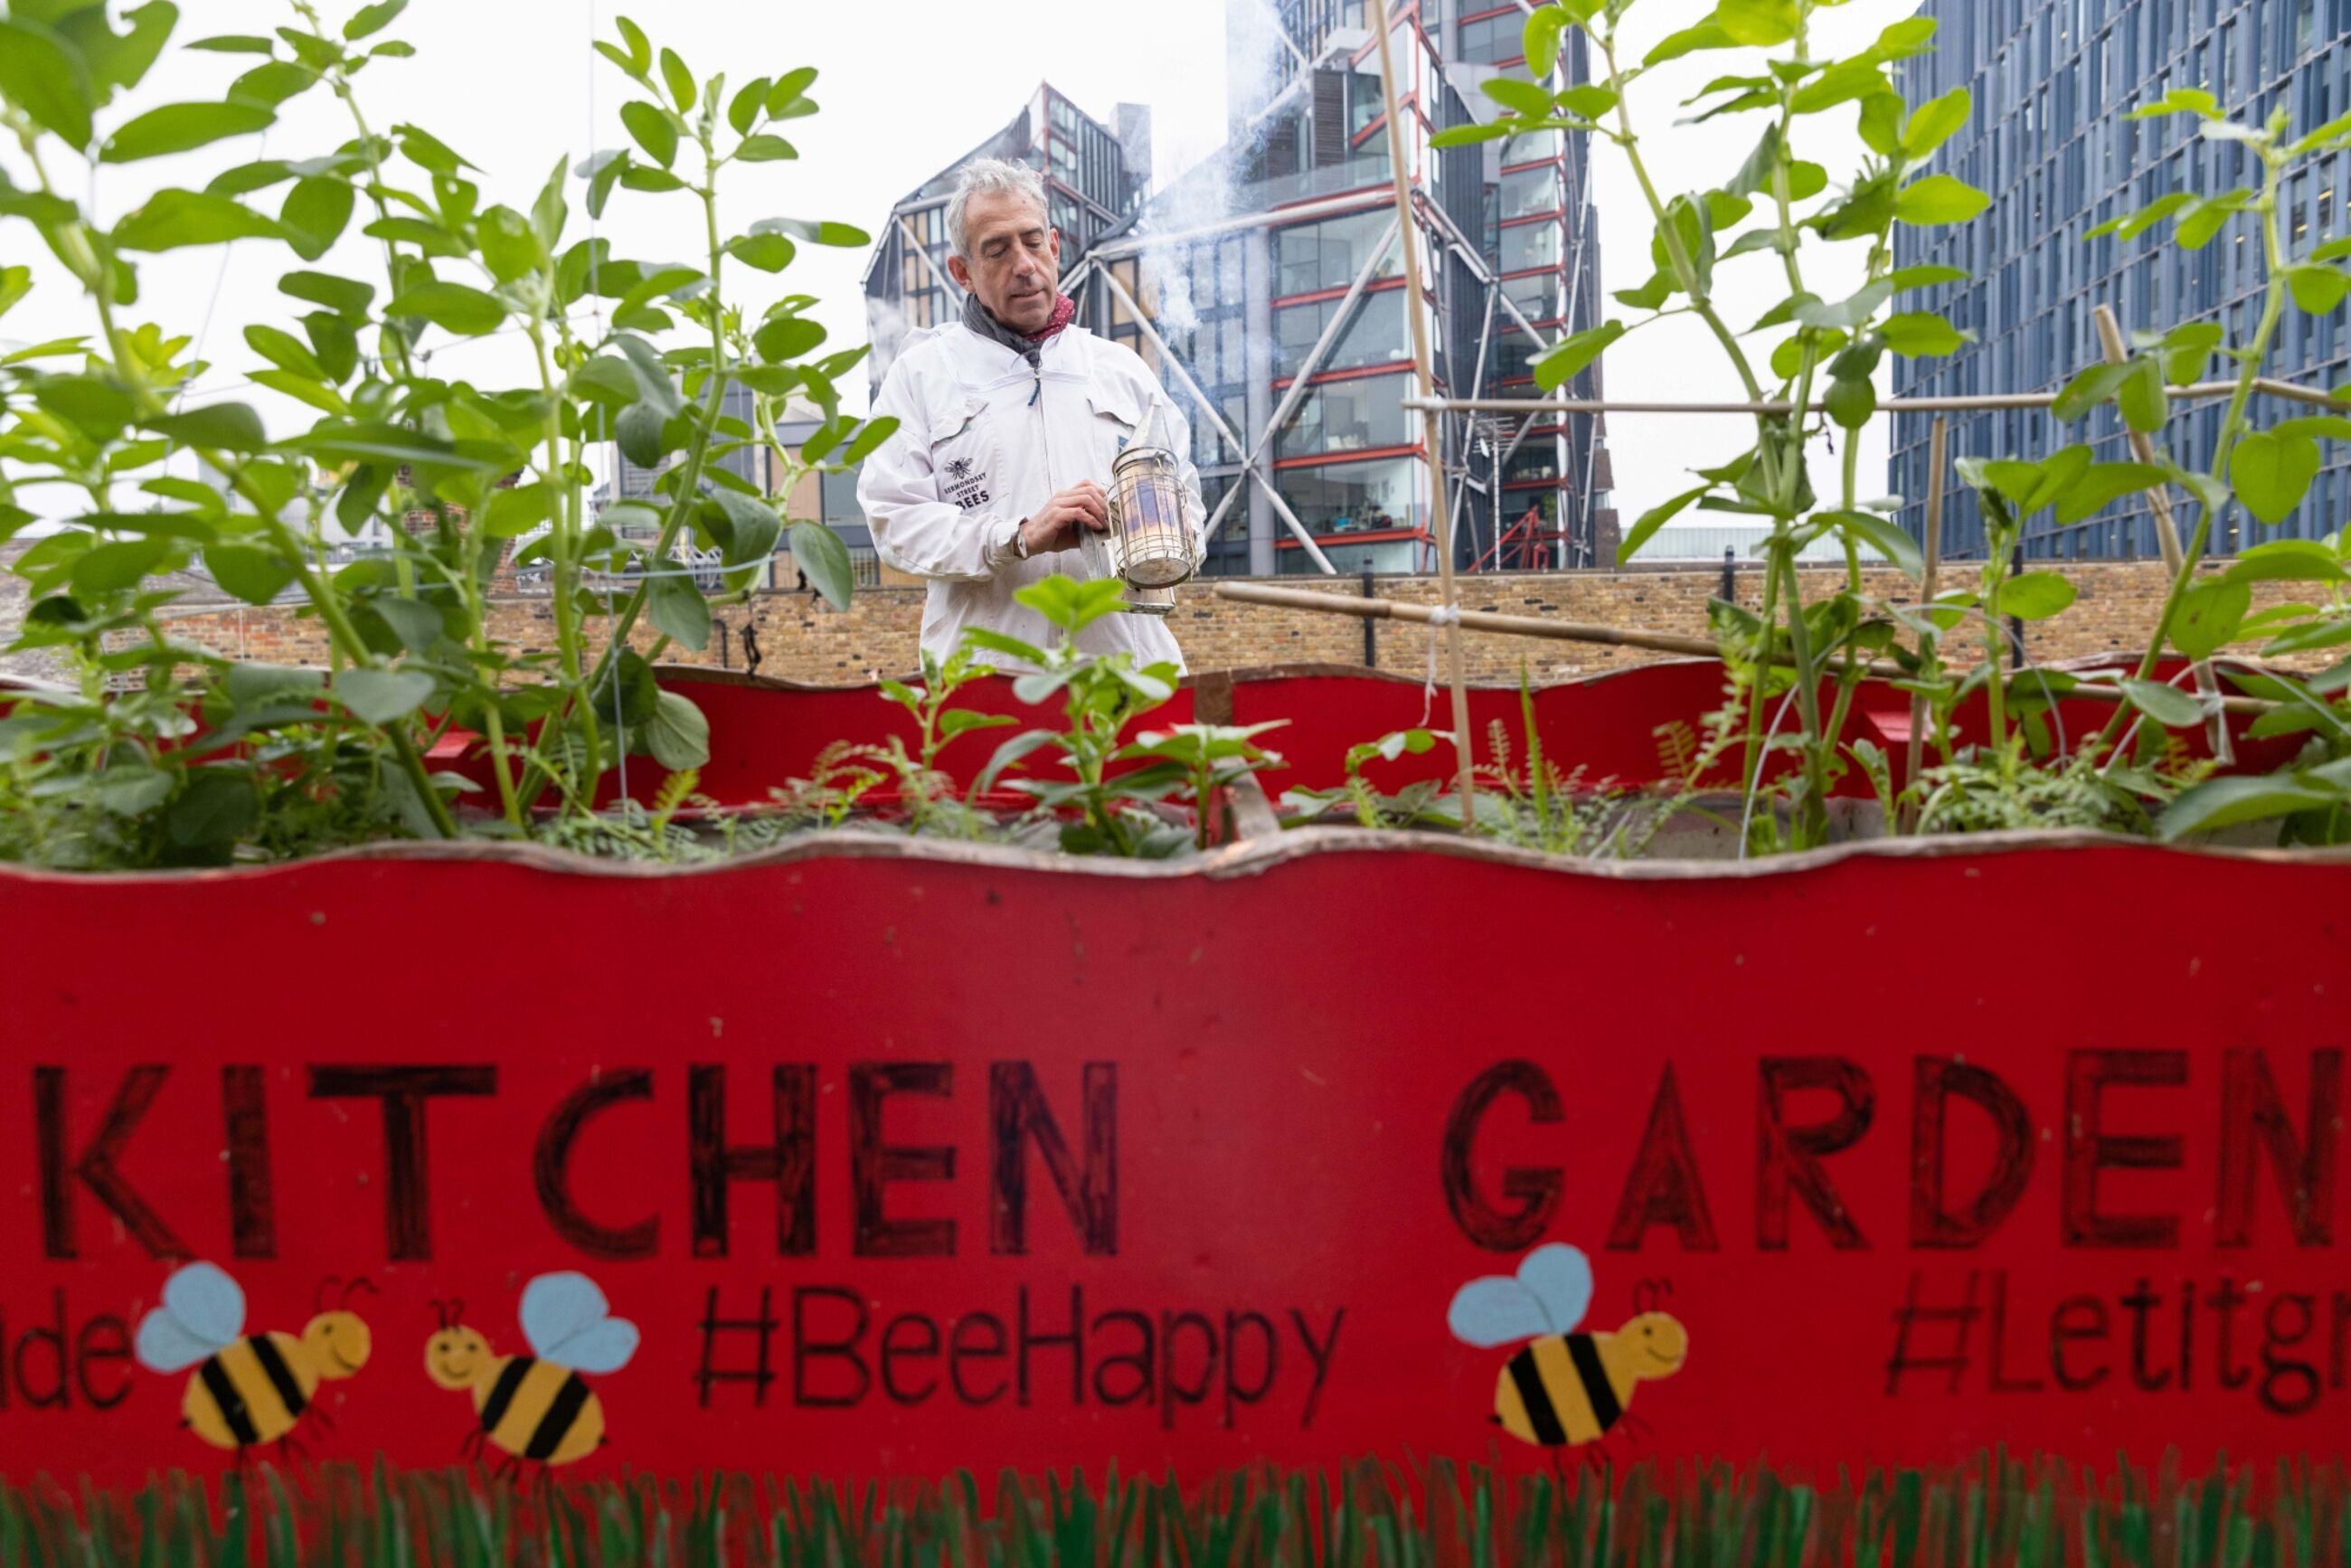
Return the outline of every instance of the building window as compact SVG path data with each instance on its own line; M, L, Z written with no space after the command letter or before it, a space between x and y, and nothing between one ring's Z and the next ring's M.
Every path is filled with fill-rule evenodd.
M1516 10L1461 24L1459 35L1459 59L1467 63L1489 64L1523 57L1524 13Z
M1316 373L1397 362L1409 359L1408 329L1402 307L1403 290L1390 290L1364 296L1322 360L1316 365ZM1343 298L1283 308L1274 312L1277 358L1272 371L1278 378L1300 373L1311 349L1345 302Z
M1278 295L1285 297L1351 286L1364 266L1371 247L1380 242L1391 221L1391 213L1384 208L1275 231L1273 237ZM1392 277L1400 274L1400 248L1391 241L1376 277Z
M1354 379L1321 384L1311 388L1277 439L1277 458L1371 450L1405 444L1411 439L1414 426L1400 401L1410 393L1413 380L1406 374Z
M1402 456L1282 471L1278 480L1282 495L1311 532L1320 536L1421 528L1426 517L1426 465L1417 456Z
M1562 277L1557 271L1548 271L1506 280L1502 286L1503 294L1531 321L1541 322L1558 319L1562 313ZM1506 315L1498 319L1497 333L1508 319Z
M1500 178L1500 216L1505 220L1564 211L1564 205L1559 170L1555 164L1543 164L1506 173Z
M1562 258L1562 225L1555 222L1539 222L1501 228L1499 238L1499 269L1506 273L1541 267L1558 267Z

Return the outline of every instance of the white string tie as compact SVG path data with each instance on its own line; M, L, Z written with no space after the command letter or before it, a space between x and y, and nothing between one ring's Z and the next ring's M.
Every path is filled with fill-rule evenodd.
M1446 604L1433 608L1429 612L1426 622L1430 629L1427 640L1426 665L1424 688L1424 709L1417 727L1426 730L1437 688L1437 628L1458 627L1461 622L1461 610L1457 604ZM1462 744L1462 737L1455 737L1456 745Z

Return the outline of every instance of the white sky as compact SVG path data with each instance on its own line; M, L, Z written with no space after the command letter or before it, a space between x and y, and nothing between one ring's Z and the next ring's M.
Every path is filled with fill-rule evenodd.
M959 0L668 0L633 14L699 73L725 66L733 82L814 65L821 114L785 126L800 160L731 170L725 218L737 226L770 214L839 220L876 231L896 198L1007 122L1043 78L1109 124L1120 100L1151 105L1158 178L1165 183L1223 143L1227 75L1224 0L1023 0L987 9ZM360 80L374 129L413 119L483 168L484 200L526 207L557 159L626 142L616 116L629 83L587 45L611 33L610 0L414 0L391 33L414 42L418 57L372 66ZM300 264L280 247L248 242L232 250L175 253L142 262L143 298L130 318L194 334L214 366L199 392L251 400L278 429L308 415L241 379L261 364L237 335L246 322L284 320L304 309L276 292L276 277ZM1719 183L1743 159L1761 127L1751 117L1675 129L1683 99L1735 57L1698 55L1664 68L1635 90L1655 178L1667 193ZM1743 450L1752 427L1742 418L1611 416L1618 503L1625 520L1686 486L1685 468ZM1608 354L1607 390L1616 398L1736 398L1740 390L1702 325L1684 318L1640 332ZM793 267L774 278L734 267L731 287L758 304L786 292L814 294L836 347L863 341L862 251L804 246ZM1624 160L1606 145L1595 150L1604 288L1631 287L1647 277L1650 222ZM691 197L617 192L598 228L624 256L699 259L702 235ZM185 155L101 170L94 199L108 222L162 183L200 184L214 171L265 152L251 137ZM90 316L20 224L6 259L35 263L41 286L0 325L0 339L26 341L89 329ZM141 88L139 105L216 95L253 57L172 51ZM327 150L350 133L339 104L316 91L289 104L266 139L266 156L303 157ZM1765 253L1726 267L1718 296L1731 324L1742 329L1786 292L1776 257ZM288 17L283 0L203 0L184 6L180 37L267 30ZM1917 0L1857 0L1823 18L1825 47L1846 49L1917 8ZM1842 181L1860 157L1850 110L1810 121L1798 148ZM496 381L527 373L510 339L454 344L435 334L450 372ZM1637 49L1707 13L1703 0L1648 0L1627 25ZM1807 267L1813 291L1830 298L1850 291L1861 261L1857 247L1840 246ZM378 261L357 220L322 267L380 279ZM1886 489L1884 429L1865 433L1863 496ZM587 216L574 182L575 225ZM862 405L862 374L848 388Z

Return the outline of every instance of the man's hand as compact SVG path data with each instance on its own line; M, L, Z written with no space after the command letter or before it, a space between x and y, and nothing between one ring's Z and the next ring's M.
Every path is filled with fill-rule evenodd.
M1085 480L1056 494L1021 523L1021 536L1028 556L1077 548L1084 529L1105 534L1109 527L1106 494L1098 483Z

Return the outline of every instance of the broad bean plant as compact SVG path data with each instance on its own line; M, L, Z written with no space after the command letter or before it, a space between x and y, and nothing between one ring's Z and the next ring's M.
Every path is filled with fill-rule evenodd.
M2236 505L2267 525L2295 511L2319 466L2319 443L2351 435L2351 419L2328 412L2257 423L2252 400L2284 310L2332 311L2345 299L2351 242L2317 236L2305 255L2290 254L2277 200L2294 165L2351 146L2351 117L2296 134L2282 113L2258 127L2230 120L2210 93L2182 89L2137 114L2195 116L2202 135L2243 143L2262 177L2258 188L2172 193L2098 230L2129 240L2168 218L2181 246L2209 245L2239 213L2259 225L2267 281L2258 321L2241 343L2211 320L2138 330L2125 362L2085 366L2054 403L2061 423L2112 402L2131 431L2158 437L2171 413L2170 390L2197 382L2216 358L2234 366L2235 386L2210 465L2191 472L2157 446L2153 461L2100 461L2086 443L2046 455L1959 464L1984 515L1989 549L1972 581L1917 604L1867 592L1860 556L1871 549L1916 581L1925 570L1919 545L1891 520L1901 498L1864 497L1852 435L1879 413L1873 379L1886 357L1949 354L1965 337L1911 297L1968 275L1949 266L1895 267L1894 230L1968 222L1989 204L1985 193L1930 164L1972 111L1966 89L1908 106L1893 73L1933 44L1932 18L1903 18L1843 58L1815 52L1814 21L1838 0L1720 0L1709 15L1633 58L1620 30L1637 0L1553 0L1527 16L1523 43L1533 82L1500 78L1485 86L1505 110L1496 122L1440 132L1440 145L1561 129L1606 142L1626 160L1654 222L1651 278L1614 297L1635 314L1562 339L1534 367L1539 386L1555 390L1628 335L1674 316L1702 321L1749 400L1785 409L1756 415L1753 443L1635 522L1619 552L1631 560L1666 523L1695 507L1767 521L1760 608L1713 603L1730 695L1690 774L1735 758L1745 791L1750 848L1806 848L1826 841L1829 792L1856 766L1870 779L1896 831L2049 825L2184 833L2290 812L2293 835L2334 842L2351 824L2350 663L2309 679L2223 670L2235 690L2275 703L2253 734L2310 733L2305 758L2278 777L2209 779L2179 740L2213 719L2224 693L2208 674L2199 694L2154 678L2168 649L2203 667L2227 646L2257 638L2270 655L2351 643L2347 538L2257 544L2219 573L2202 570L2215 516ZM2047 508L2059 527L2079 524L2122 497L2171 486L2193 523L2138 667L2119 684L2085 683L2054 671L2008 672L2008 624L2058 614L2076 595L2060 571L2011 572L2009 557L2028 518ZM1661 65L1705 52L1730 62L1690 102L1698 119L1745 118L1758 126L1750 152L1714 187L1667 194L1655 181L1627 90ZM1855 690L1871 674L1894 675L1918 696L1936 763L1896 796L1888 758L1846 733ZM1779 270L1785 297L1751 324L1728 320L1715 300L1717 274L1732 264ZM1841 180L1801 152L1810 129L1832 113L1853 122L1867 155ZM1583 30L1605 74L1555 92L1546 82L1570 29ZM1806 269L1834 246L1859 252L1862 282L1842 299L1822 298ZM2053 737L2050 710L2069 695L2102 696L2112 716L2090 736ZM1841 545L1847 570L1834 592L1806 594L1798 553L1824 538ZM2251 614L2250 584L2286 578L2318 584L2315 601ZM1841 439L1839 471L1816 477L1806 453L1824 434ZM1946 642L1963 624L1982 632L1981 655L1959 668Z
M768 455L781 493L807 465L855 463L893 426L842 415L836 383L865 350L828 351L810 298L769 284L806 245L863 246L868 236L842 224L772 216L737 230L721 222L720 186L737 166L791 160L790 122L817 111L807 66L738 79L698 73L625 17L596 49L626 84L622 144L558 166L511 205L486 193L478 167L424 126L378 107L426 99L394 25L405 0L377 0L333 21L302 0L269 35L202 37L182 47L220 65L217 94L141 108L130 100L183 20L170 0L123 11L85 0L13 0L0 24L0 225L54 256L80 295L84 326L0 358L0 541L38 520L63 523L21 553L31 603L15 648L61 654L73 684L16 696L0 720L0 858L88 868L219 862L383 836L562 835L591 810L605 769L632 753L684 770L706 759L707 725L691 699L656 685L652 660L711 636L713 606L747 592L787 541L810 581L838 604L852 591L848 553L820 525L790 519L723 460L745 451ZM152 256L234 246L238 267L277 264L284 319L246 326L241 346L206 344L300 412L271 422L246 402L191 396L206 367L186 326L146 318L140 273ZM197 568L235 599L258 605L296 598L330 647L323 671L235 663L173 634L171 612ZM304 94L332 98L348 124L335 144L235 162L117 212L104 202L114 165L246 144ZM695 239L691 261L632 261L588 230L614 200L662 203ZM509 560L549 582L552 647L527 647L496 629L486 603L494 572ZM606 441L660 476L650 497L597 507L590 449ZM503 336L518 377L475 379L434 368L430 349ZM461 741L486 751L496 798L480 800L431 758ZM788 451L778 428L788 396L824 412L816 435ZM0 266L0 310L25 306L34 274ZM674 559L688 544L719 569L711 592ZM64 299L33 298L46 323L69 319Z

